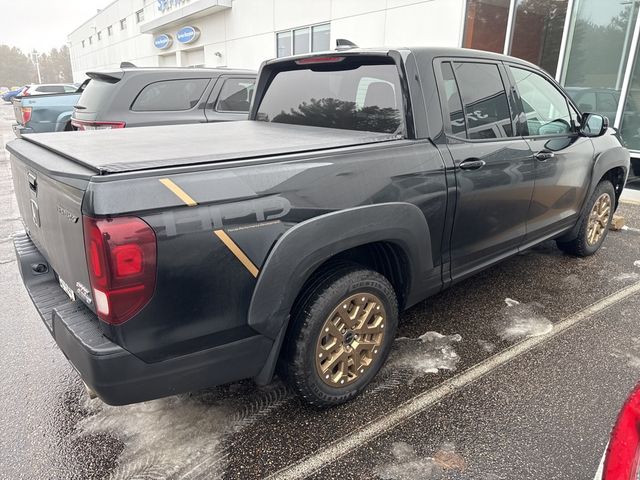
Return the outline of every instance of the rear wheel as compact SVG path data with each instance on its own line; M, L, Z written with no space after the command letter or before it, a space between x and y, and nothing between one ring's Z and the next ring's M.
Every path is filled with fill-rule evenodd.
M284 362L285 376L296 391L310 404L322 407L332 406L348 401L362 391L377 373L387 357L395 335L398 313L397 299L393 288L385 277L376 272L366 269L342 267L337 271L327 272L313 282L297 303L292 314L293 325L288 337Z
M560 249L570 254L584 257L594 254L601 246L608 232L613 216L615 201L615 191L611 181L605 180L599 183L589 200L587 209L583 214L580 220L580 228L577 236L574 240L567 242L556 241Z

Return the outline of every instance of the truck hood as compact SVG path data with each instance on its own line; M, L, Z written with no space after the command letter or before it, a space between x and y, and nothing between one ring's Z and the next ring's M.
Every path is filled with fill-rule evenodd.
M355 131L254 121L233 122L144 127L125 129L47 133L23 136L24 140L17 140L8 145L9 151L20 150L19 145L12 145L18 142L30 142L94 170L100 175L158 168L190 165L312 151L396 140L400 137L393 134Z

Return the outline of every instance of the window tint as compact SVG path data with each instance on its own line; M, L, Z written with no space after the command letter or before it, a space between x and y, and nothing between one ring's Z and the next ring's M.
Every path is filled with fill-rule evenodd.
M343 64L324 65L313 70L307 68L277 72L267 90L258 109L257 119L264 121L366 131L393 133L400 130L403 125L401 91L397 69L394 64L359 64L354 61Z
M466 132L464 114L462 107L460 94L451 64L448 62L442 63L442 73L445 91L445 99L447 103L450 117L450 122L452 133L457 136L466 137Z
M216 111L243 112L248 112L254 90L254 80L250 79L230 78L225 80L216 105Z
M196 106L204 91L209 81L208 79L186 79L182 80L175 80L155 82L146 86L139 94L132 105L131 110L136 111L173 111L188 110Z
M572 131L572 118L565 98L555 86L539 74L519 68L510 67L516 83L523 105L529 135L541 135L564 134Z
M470 63L454 63L455 76L461 93L465 111L469 138L474 139L501 138L513 136L513 132L508 101L498 67L496 64Z
M36 91L44 93L64 93L64 86L60 85L43 85L45 86L40 86L36 88Z

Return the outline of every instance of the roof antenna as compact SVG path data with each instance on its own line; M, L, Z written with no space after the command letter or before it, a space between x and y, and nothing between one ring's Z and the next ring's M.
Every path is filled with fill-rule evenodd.
M130 62L125 61L120 63L120 68L137 68L135 67L137 66Z
M354 48L358 48L358 46L354 43L349 40L345 39L337 39L336 42L336 50L340 51Z

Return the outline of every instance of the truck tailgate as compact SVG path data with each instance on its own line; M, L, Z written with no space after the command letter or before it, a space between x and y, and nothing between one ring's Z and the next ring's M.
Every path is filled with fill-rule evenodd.
M63 284L69 287L68 292L76 292L80 288L89 287L89 278L85 255L81 207L87 182L78 177L77 166L69 165L69 177L60 171L60 159L54 160L58 171L52 171L49 167L53 166L50 152L40 149L32 149L28 162L15 153L11 152L10 161L15 193L25 228L31 239ZM71 298L75 298L76 294L70 293ZM79 298L86 302L85 298Z

